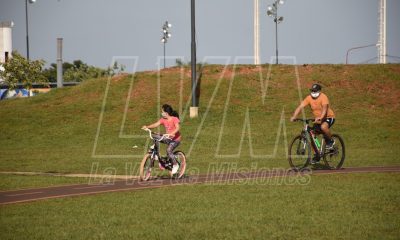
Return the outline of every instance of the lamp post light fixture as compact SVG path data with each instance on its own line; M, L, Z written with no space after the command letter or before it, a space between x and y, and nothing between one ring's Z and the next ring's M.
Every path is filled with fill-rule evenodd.
M171 25L167 20L162 27L163 35L161 39L162 44L163 42L164 50L164 69L166 66L166 43L167 43L169 38L172 36L170 32L170 28L172 27L172 23Z
M278 24L282 22L283 21L283 17L282 16L278 16L278 6L284 4L284 1L282 0L275 0L275 1L272 5L267 7L267 14L268 16L273 18L275 23L275 27L276 43L276 64L278 64Z
M31 5L32 4L36 2L36 0L25 0L25 5L26 21L26 43L27 57L28 61L30 59L29 54L29 28L28 30L29 26L28 13L28 1Z

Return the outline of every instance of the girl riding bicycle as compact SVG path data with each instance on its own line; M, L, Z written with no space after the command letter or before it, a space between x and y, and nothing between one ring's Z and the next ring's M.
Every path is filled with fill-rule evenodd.
M169 158L173 163L172 174L178 173L179 166L177 162L173 153L174 149L175 149L179 146L181 141L180 126L179 114L175 111L173 109L169 104L163 104L161 111L162 118L156 122L152 124L147 126L143 126L142 129L148 129L155 128L163 124L167 133L165 134L167 138L163 139L161 142L168 145L167 150L167 154ZM159 139L163 136L158 134L159 135L153 135L153 138Z

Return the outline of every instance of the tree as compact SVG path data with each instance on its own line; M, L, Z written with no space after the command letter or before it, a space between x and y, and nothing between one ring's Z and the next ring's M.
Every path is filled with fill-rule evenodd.
M112 77L116 75L120 74L125 71L125 65L121 64L120 64L116 61L115 61L112 67L108 67L106 71L106 74Z
M33 83L37 83L46 84L49 82L48 81L42 72L43 67L45 62L42 60L38 60L30 61L20 55L17 51L13 51L12 57L5 63L3 63L4 71L0 71L0 76L5 82L8 85L9 89L15 89L19 83L23 84L24 88L31 89Z
M80 82L89 79L97 78L102 77L107 75L107 71L93 66L91 66L85 63L80 60L75 60L72 64L68 63L68 67L67 65L65 65L64 72L64 79L66 82L70 82L75 81Z
M44 73L45 78L47 78L49 82L57 82L57 65L54 63L53 62L50 66L50 68L46 69L43 70L43 75Z
M125 66L116 62L114 63L112 67L108 67L107 69L103 69L89 65L85 63L81 60L75 60L71 63L67 62L63 62L62 67L63 73L63 77L65 82L81 82L86 80L91 79L109 76L113 76L121 73L125 70ZM57 65L53 62L48 69L43 70L43 75L51 82L56 82L57 78Z
M178 58L174 61L176 62L176 66L181 67L185 66L185 64L183 60L179 58Z

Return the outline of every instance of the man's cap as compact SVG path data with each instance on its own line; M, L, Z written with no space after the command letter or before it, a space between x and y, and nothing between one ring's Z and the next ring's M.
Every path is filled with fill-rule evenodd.
M310 91L314 92L318 92L321 91L322 88L321 85L317 84L313 84L311 88L310 87Z

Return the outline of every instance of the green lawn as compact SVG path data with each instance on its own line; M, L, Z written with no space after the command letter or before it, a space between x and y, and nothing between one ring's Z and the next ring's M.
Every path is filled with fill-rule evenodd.
M148 145L145 134L139 127L157 121L160 112L159 104L168 103L180 110L183 142L179 148L188 154L189 175L216 171L215 165L227 164L241 170L256 170L262 168L287 168L286 145L301 129L301 125L288 121L300 99L297 84L299 82L301 98L305 97L312 82L321 82L337 116L333 131L344 137L347 151L345 166L399 165L400 100L400 64L370 65L311 65L294 67L289 65L263 65L260 73L253 65L228 66L210 65L205 67L201 84L199 119L189 119L188 113L190 101L190 68L171 68L160 72L145 72L114 79L96 79L84 82L79 86L53 90L49 93L30 98L0 101L0 171L21 171L75 173L89 173L95 168L98 174L137 174L137 166ZM347 174L312 176L310 185L247 184L174 186L166 188L47 200L0 207L0 239L322 239L398 239L400 235L400 178L399 174L380 173L376 174ZM0 175L0 189L4 190L81 183L87 182L84 178ZM158 102L158 86L161 90Z
M377 173L375 174L345 174L312 176L310 185L279 185L272 181L267 185L254 184L206 185L190 185L88 196L46 200L38 202L0 206L0 239L397 239L400 235L400 175L396 173Z

